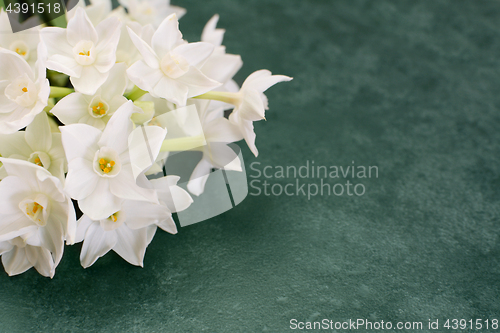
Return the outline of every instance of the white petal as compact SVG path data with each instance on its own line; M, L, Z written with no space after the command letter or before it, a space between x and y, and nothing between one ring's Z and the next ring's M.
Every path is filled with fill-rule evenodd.
M207 148L209 155L204 157L207 158L214 167L222 169L237 171L242 171L241 163L235 151L224 143L211 143Z
M79 78L75 77L69 77L71 82L75 88L76 91L89 95L94 95L99 87L105 82L109 75L109 72L103 73L99 72L94 66L83 66L81 74Z
M253 123L254 122L239 118L238 115L233 112L229 117L230 121L237 125L243 135L246 142L248 146L252 152L257 158L258 152L257 148L255 144L256 135L254 131Z
M6 272L11 276L17 275L23 273L33 266L28 260L25 252L25 248L20 248L16 246L11 251L6 253L2 255L2 263Z
M4 114L0 113L0 133L5 134L9 134L13 133L30 124L34 117L43 110L43 106L39 107L37 106L32 109L26 108L19 106L8 114Z
M25 249L27 258L33 266L41 275L52 278L55 273L55 269L57 265L54 261L51 254L47 249L40 247L31 246L27 245Z
M158 198L156 192L153 190L140 187L136 182L129 164L125 165L122 165L122 169L119 174L115 177L109 179L110 189L111 193L120 198L130 200L148 201L151 202L158 203Z
M61 221L59 222L62 223L65 234L66 245L73 245L75 242L77 225L75 208L73 203L69 197L66 203L66 211L58 210L58 215L53 216ZM63 208L63 204L59 207ZM54 211L51 213L54 214Z
M8 113L15 109L17 107L17 103L16 103L12 101L3 93L5 89L11 82L10 80L2 80L4 81L0 81L0 93L1 91L0 98L0 113Z
M162 205L138 201L127 200L124 203L122 210L125 212L126 218L125 224L131 229L138 229L146 227L157 223L162 220L171 215L171 214L167 207Z
M180 177L176 176L168 176L155 179L150 181L151 185L157 190L158 196L160 203L166 205L171 212L178 212L187 209L193 201L191 197L188 192L176 185Z
M37 151L48 152L52 145L52 134L48 120L47 112L42 112L37 115L30 125L28 125L25 132L26 142L29 144L33 151Z
M24 132L16 132L8 135L0 134L0 152L1 156L5 157L9 157L13 155L21 155L28 158L33 151L26 141Z
M61 129L62 140L67 159L70 163L75 158L80 157L93 162L95 152L100 148L96 145L102 133L101 131L91 126L82 124L75 124L71 125L58 127Z
M271 75L271 72L267 70L262 70L255 72L248 77L243 84L242 88L247 89L254 89L260 92L264 92L270 87L278 83L292 80L292 78L287 76L281 75Z
M68 42L66 34L66 29L51 27L45 28L40 31L40 38L45 45L48 58L46 65L50 69L73 76L80 76L81 66L74 60L72 47Z
M89 227L85 236L81 251L80 257L81 265L86 268L90 266L100 257L104 255L116 245L117 239L116 235L114 231L107 232L102 229L98 223L92 223Z
M75 243L78 243L83 241L85 237L85 235L90 225L94 223L87 215L83 215L78 221L77 224L77 228L76 232Z
M81 158L74 158L68 165L68 172L65 184L65 190L74 200L81 200L91 195L94 191L100 178L95 172L91 161Z
M206 24L204 28L201 36L201 40L204 42L208 42L213 44L219 47L222 43L225 31L224 29L216 29L216 26L219 19L219 15L215 14Z
M124 259L131 264L143 267L143 261L146 249L153 237L156 230L156 226L150 226L142 229L132 230L123 225L121 227L116 229L117 241L113 249L118 254Z
M229 81L239 70L242 67L243 63L239 55L225 54L220 55L213 55L210 57L208 59L201 69L202 72L208 77L218 82L225 83Z
M205 185L210 173L213 166L207 159L203 158L197 165L193 171L187 186L188 190L193 194L197 196L201 195L203 193Z
M265 116L265 105L261 97L262 93L261 93L256 90L247 90L245 92L243 100L240 106L235 109L235 112L238 112L239 116L244 119L251 121L255 121L262 120Z
M254 72L248 76L244 83L244 85L249 84L254 81L257 80L264 78L269 77L272 75L271 71L264 69L262 69Z
M110 17L100 23L97 27L97 31L99 35L99 42L96 48L97 53L97 58L94 64L98 71L102 73L108 72L112 68L115 63L116 59L116 51L119 40L121 30L120 27L120 21L114 17Z
M127 27L130 37L132 41L144 59L145 63L150 67L154 69L159 69L159 61L158 57L153 49L143 40L131 29Z
M128 101L119 108L112 116L103 132L98 144L101 148L105 146L114 149L119 155L128 149L128 136L131 131L133 124L130 117L134 111L132 101Z
M48 173L46 170L32 163L23 160L7 158L0 158L0 162L4 164L4 167L10 176L15 176L25 182L27 186L29 186L31 190L35 192L40 190L38 182L38 178L36 172L39 170L43 170L43 172ZM0 187L7 185L2 185L2 182L0 182Z
M167 77L163 76L159 82L156 85L151 93L152 95L164 98L171 102L180 106L185 106L189 91L188 86L182 83L178 80L174 80Z
M156 54L161 58L167 54L174 47L182 40L182 34L179 29L177 16L174 13L165 18L162 22L154 34L152 38L152 47Z
M120 37L120 30L121 24L120 20L116 17L110 17L100 22L96 27L96 31L98 35L99 39L98 44L96 48L98 52L102 52L104 50L108 48L116 48L116 46Z
M131 167L135 178L153 165L159 154L163 141L166 136L167 130L157 126L140 126L132 131L128 138L129 155Z
M47 224L44 228L39 228L39 236L41 241L42 247L46 248L52 253L54 257L54 261L56 265L60 262L63 254L65 232L62 225L58 219L53 220L51 215Z
M67 40L71 46L75 46L79 41L84 40L93 42L96 45L98 41L98 36L96 31L89 19L83 8L77 8L74 17L68 22L67 27Z
M16 53L8 50L0 48L0 62L3 66L0 66L0 80L12 80L26 73L31 80L34 80L34 76L33 72L27 62Z
M0 181L0 210L1 214L9 215L16 214L20 214L19 203L32 193L33 189L29 185L25 178L21 178L16 176L9 176ZM0 223L1 226L1 220Z
M108 78L101 88L101 97L105 100L110 104L114 98L119 97L124 94L127 85L126 70L126 65L123 63L119 63L114 65L109 74Z
M202 42L193 43L183 44L175 48L172 52L173 53L180 55L192 66L198 67L203 65L203 64L208 58L212 53L214 49L214 45L208 43Z
M73 57L69 57L64 55L57 54L50 57L50 58L46 63L47 68L59 72L63 73L72 77L80 77L82 72L83 67L77 63Z
M127 69L127 74L130 80L141 89L147 91L151 93L160 80L165 76L162 71L158 68L153 68L149 66L143 61L139 60Z
M0 241L3 241L12 239L26 233L31 232L37 229L37 227L35 224L19 211L19 213L15 214L6 215L2 215L0 221Z
M79 93L71 93L60 100L50 111L53 114L65 125L73 124L77 124L82 117L88 115L88 111L89 103L88 99L83 94Z
M0 257L3 254L12 250L14 246L8 241L2 241L4 242L0 242Z
M175 223L171 215L167 217L166 217L160 221L157 225L163 230L167 232L172 234L176 234L177 232L177 228Z
M210 142L222 142L227 143L236 142L242 140L243 136L239 130L238 127L231 123L225 118L221 117L212 121L206 126L204 128L204 132L206 140Z
M220 86L222 84L209 78L196 68L195 67L191 67L188 72L176 80L188 86L189 87L189 91L187 96L188 98L196 96L203 94Z
M109 183L107 179L100 178L98 182L96 187L93 193L87 197L83 199L78 201L79 206L82 212L88 215L92 220L96 221L107 218L111 215L120 210L123 200L114 195L110 192Z

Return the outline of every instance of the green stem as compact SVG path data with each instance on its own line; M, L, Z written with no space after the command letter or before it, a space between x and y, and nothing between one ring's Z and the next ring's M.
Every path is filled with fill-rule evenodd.
M135 101L141 97L148 92L142 90L136 86L134 86L133 90L127 95L125 96L129 99L133 101Z
M204 136L201 135L197 136L189 137L170 139L164 140L161 147L160 151L164 152L169 151L185 151L203 147L206 143Z
M226 92L214 91L210 91L206 93L192 98L198 99L202 99L215 100L225 102L230 104L237 105L240 99L240 94L238 93Z
M51 86L50 89L50 93L49 98L61 98L66 96L74 92L74 89L70 88L63 87L59 87Z

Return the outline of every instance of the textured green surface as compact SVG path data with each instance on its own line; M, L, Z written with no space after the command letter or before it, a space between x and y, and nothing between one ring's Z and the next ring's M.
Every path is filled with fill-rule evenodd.
M316 165L378 165L380 178L362 181L368 191L363 197L355 197L251 196L231 211L210 220L181 229L175 237L159 231L147 251L144 269L132 267L112 252L85 271L78 263L79 246L68 247L53 280L41 277L33 270L14 278L0 273L0 332L56 331L141 332L287 332L292 317L302 321L327 318L336 321L360 318L398 322L453 318L477 319L500 318L499 164L500 86L500 4L495 1L351 1L245 0L205 1L178 1L174 3L189 9L180 24L186 38L193 42L213 12L221 15L219 26L227 29L225 41L228 52L242 54L245 65L236 78L241 83L252 71L266 67L276 73L294 76L293 82L281 84L269 90L270 108L266 121L255 124L260 155L256 160L245 147L246 167L255 160L264 165L302 165L314 159ZM285 185L289 180L270 179Z

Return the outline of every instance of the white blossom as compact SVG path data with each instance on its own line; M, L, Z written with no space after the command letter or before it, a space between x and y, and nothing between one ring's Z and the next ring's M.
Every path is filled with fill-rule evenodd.
M130 29L128 31L133 42L141 54L143 58L132 65L127 72L130 80L140 88L147 91L154 97L161 97L180 106L185 106L187 98L203 94L221 85L221 84L209 78L199 70L214 50L214 46L208 43L201 42L195 43L187 43L182 40L182 35L178 27L178 21L176 15L172 14L163 21L152 37L150 45Z
M37 46L40 40L40 33L39 35L40 28L37 26L33 28L13 33L12 30L8 15L3 9L0 9L0 47L10 50L17 53L25 60L26 60L33 70L35 70L35 64L38 58Z
M255 143L255 133L253 127L253 121L265 119L265 112L268 108L268 101L263 92L277 83L292 80L292 78L284 75L272 75L270 71L266 70L260 70L251 74L244 82L239 92L235 96L231 98L231 103L236 106L228 119L239 128L244 138L252 152L257 156L258 152Z
M47 113L43 112L36 116L34 121L28 126L25 131L21 131L10 134L0 134L0 155L4 157L19 159L28 161L44 168L64 183L64 174L66 170L66 161L60 133L52 133L50 127Z
M47 67L70 76L71 82L76 90L84 94L93 95L109 76L109 72L115 63L116 57L116 50L120 33L120 21L114 17L108 18L100 23L94 28L83 8L77 8L73 18L69 21L66 29L54 27L48 27L41 30L41 40L47 46L48 54Z
M0 181L0 248L4 247L2 261L7 272L12 275L17 274L33 266L43 275L52 277L62 257L64 248L64 239L70 244L74 243L76 235L76 223L73 205L69 197L64 193L61 183L58 178L51 176L49 172L41 167L29 162L15 159L0 158L9 176Z
M91 220L88 216L84 215L78 222L76 242L83 241L80 258L83 267L88 267L109 251L113 250L129 263L142 267L146 248L151 241L158 227L172 234L177 233L177 229L170 213L186 209L192 203L192 199L186 191L176 185L179 177L169 176L154 180L150 184L157 190L159 197L159 204L154 203L125 200L122 205L121 209L112 214L107 218L96 221Z
M78 92L72 93L61 99L50 111L53 114L65 125L80 123L87 124L102 130L116 110L128 100L122 95L125 91L127 80L125 72L126 68L124 64L116 64L111 70L107 79L94 95L86 95Z
M65 189L72 198L78 201L80 209L93 220L100 220L108 217L120 209L124 199L133 200L157 202L157 196L155 191L139 186L136 181L142 182L147 181L142 173L136 180L129 150L128 138L132 128L130 117L133 111L133 104L129 101L120 107L111 118L102 132L96 128L85 124L75 124L61 127L62 139L68 163L68 171ZM156 126L160 133L160 142L149 141L153 156L153 162L159 152L162 140L161 135L165 136L166 131Z
M30 124L38 113L40 113L47 104L50 90L43 61L40 58L35 66L36 70L34 73L24 58L17 53L4 49L0 49L0 133L5 134L13 133L22 128ZM38 52L44 54L43 46L39 45Z

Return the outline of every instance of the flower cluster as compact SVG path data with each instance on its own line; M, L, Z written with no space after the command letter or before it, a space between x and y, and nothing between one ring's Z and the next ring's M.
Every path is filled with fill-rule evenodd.
M200 42L190 43L183 39L178 20L186 11L163 0L121 0L118 8L112 9L111 0L92 0L87 7L83 1L66 14L67 27L39 27L12 34L6 12L0 11L0 195L0 254L5 271L10 275L20 274L33 266L41 275L53 277L66 245L82 242L80 260L83 267L87 267L111 250L133 265L142 266L146 248L159 228L173 235L178 231L171 214L187 209L193 201L191 195L201 195L211 169L218 168L242 171L239 157L228 159L228 144L244 139L253 153L257 156L253 123L264 118L268 100L263 92L278 82L289 81L290 77L272 74L267 70L256 71L247 78L240 88L232 78L242 65L241 56L227 53L222 43L225 30L216 28L219 16L212 17L203 30ZM185 189L177 185L179 176L164 174L162 168L170 153L193 149L203 152ZM186 114L194 108L201 132Z

